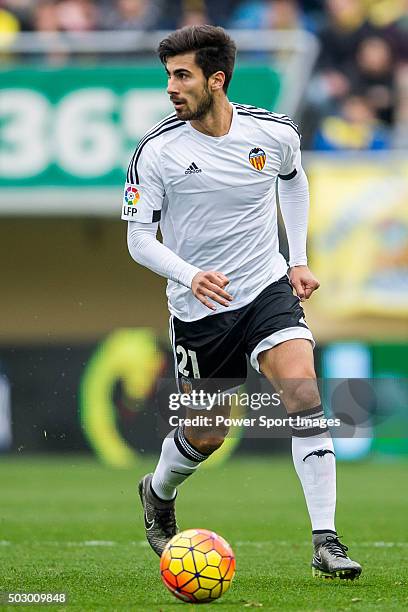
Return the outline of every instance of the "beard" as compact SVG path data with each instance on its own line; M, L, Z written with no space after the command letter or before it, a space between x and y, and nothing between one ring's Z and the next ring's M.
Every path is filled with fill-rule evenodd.
M213 106L214 99L206 85L203 90L203 94L197 105L196 109L188 109L176 111L178 119L185 121L200 120L204 118Z

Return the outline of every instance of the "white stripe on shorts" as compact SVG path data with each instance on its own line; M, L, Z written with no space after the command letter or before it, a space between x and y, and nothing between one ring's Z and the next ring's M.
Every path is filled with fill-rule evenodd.
M260 372L258 360L258 355L264 351L274 347L283 342L293 339L303 338L311 341L313 349L315 345L314 339L310 329L300 326L296 326L283 329L276 332L261 340L252 352L250 356L250 362L253 368L258 372Z

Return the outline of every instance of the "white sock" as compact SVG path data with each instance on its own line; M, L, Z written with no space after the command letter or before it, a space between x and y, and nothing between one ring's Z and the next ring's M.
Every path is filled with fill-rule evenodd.
M316 432L316 428L310 427L293 428L292 445L292 453L294 465L302 485L311 522L313 531L330 531L335 532L336 481L336 469L334 449L332 439L328 430ZM315 409L304 411L291 416L299 415L303 418L311 418L313 413L313 418L323 418L323 412L321 406ZM314 416L320 411L320 417Z
M190 476L208 456L201 453L192 447L185 437L183 428L178 427L165 438L163 442L161 454L152 479L151 485L154 492L161 500L170 500L174 498L176 494L176 488Z

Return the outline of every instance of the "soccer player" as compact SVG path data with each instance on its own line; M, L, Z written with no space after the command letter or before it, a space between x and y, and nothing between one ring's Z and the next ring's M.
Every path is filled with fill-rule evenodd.
M122 216L128 223L128 247L133 260L168 279L167 295L170 313L170 331L176 366L176 374L184 391L200 379L246 380L246 355L253 367L282 389L289 416L307 418L306 423L324 417L313 364L313 336L305 321L302 304L320 285L307 266L306 241L309 198L307 179L301 165L300 140L297 127L287 116L227 100L227 90L232 76L236 51L235 43L222 28L207 25L187 27L176 31L160 42L158 52L168 77L167 90L175 112L153 127L141 140L128 167ZM361 566L347 556L347 547L339 541L334 523L336 495L335 456L330 431L311 424L292 427L292 451L294 466L301 481L311 521L314 551L312 566L315 575L353 579L361 574ZM138 487L143 506L147 539L158 556L178 528L174 514L177 488L222 444L227 430L179 426L165 438L155 473L144 476ZM275 194L276 183L290 251L289 267L279 251ZM156 239L159 222L164 243ZM188 407L186 417L194 417L194 409Z

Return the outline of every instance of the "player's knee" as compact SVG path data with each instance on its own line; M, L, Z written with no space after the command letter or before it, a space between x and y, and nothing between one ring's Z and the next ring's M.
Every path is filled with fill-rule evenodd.
M289 393L287 397L288 405L292 411L300 411L309 409L319 405L321 402L318 387L314 378L295 380L290 386Z
M227 431L222 431L214 433L204 433L200 435L196 435L194 438L189 440L192 445L200 452L204 454L210 454L220 448L224 441L227 433Z

